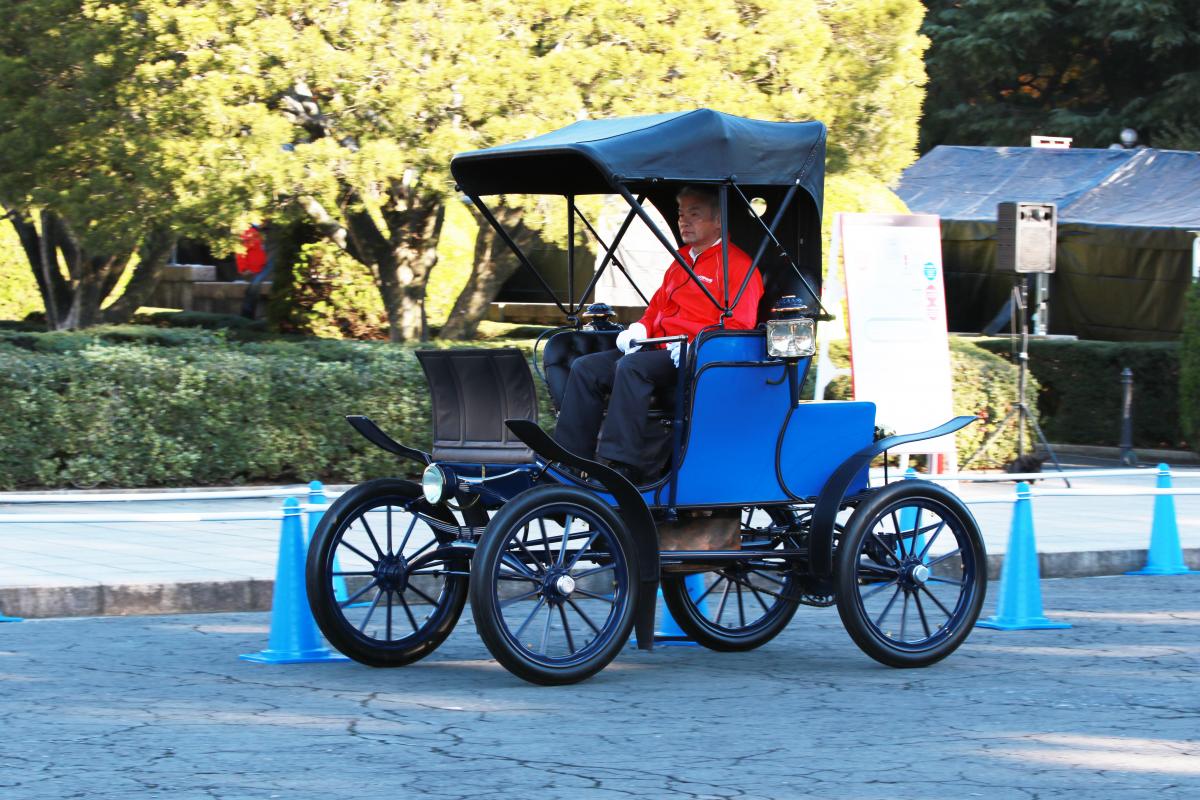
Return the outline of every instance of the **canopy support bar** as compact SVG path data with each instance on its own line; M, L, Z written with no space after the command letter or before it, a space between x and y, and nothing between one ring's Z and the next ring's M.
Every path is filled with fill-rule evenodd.
M518 259L523 266L528 269L542 286L558 308L568 317L574 314L558 300L553 289L544 279L496 219L492 213L477 195L468 195L471 201Z
M619 182L614 182L614 185L649 229L653 232L660 242L673 256L675 260L686 272L694 283L704 294L717 310L724 314L728 309L723 308L679 253L678 249L674 246L624 184Z
M648 305L649 301L642 292L625 267L616 256L616 249L620 244L633 220L636 216L635 210L631 208L612 242L611 247L606 244L579 208L576 206L575 211L594 239L605 251L605 255L600 265L580 297L580 303L581 307L606 269L610 261L619 269L642 300ZM645 200L645 194L638 197L638 205Z
M732 315L729 298L729 227L728 183L722 183L719 188L720 221L721 227L721 250L723 299L725 306L720 322L723 328L725 319ZM746 272L748 280L750 272Z
M814 299L821 311L827 315L829 314L821 302L819 294L808 279L799 268L784 245L776 237L774 231L795 194L798 188L799 183L793 183L770 226L766 224L754 209L750 201L738 185L733 183L734 188L736 189L755 219L765 231L770 239L787 258L790 265ZM763 239L752 263L757 265L767 246L767 240ZM744 281L743 285L736 296L739 300L746 284Z
M574 301L575 242L575 195L567 195L566 199L568 207L567 232L567 299L570 306L570 311L572 315L582 307L582 296L577 307Z

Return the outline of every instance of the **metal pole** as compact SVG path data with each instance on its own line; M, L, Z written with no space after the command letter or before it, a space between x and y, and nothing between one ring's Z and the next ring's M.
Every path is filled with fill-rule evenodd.
M1026 400L1028 361L1028 340L1029 336L1028 319L1028 277L1021 279L1020 290L1020 301L1018 305L1018 310L1020 317L1019 322L1021 333L1021 349L1018 355L1018 407L1020 411L1018 418L1017 440L1018 458L1024 456L1024 438L1027 410Z
M567 195L567 260L567 299L572 315L575 311L574 298L575 245L575 206L574 195ZM582 307L582 297L579 305Z
M1132 441L1132 410L1133 388L1133 374L1130 368L1126 367L1121 371L1121 382L1123 386L1123 397L1120 448L1120 462L1125 466L1136 466L1138 462L1136 454L1133 450Z

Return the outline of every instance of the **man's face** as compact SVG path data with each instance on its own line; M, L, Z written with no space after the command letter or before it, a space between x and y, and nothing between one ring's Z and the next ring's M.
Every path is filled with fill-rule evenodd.
M720 236L720 226L719 213L704 199L685 194L679 201L679 228L682 241L693 248L704 249L714 243Z

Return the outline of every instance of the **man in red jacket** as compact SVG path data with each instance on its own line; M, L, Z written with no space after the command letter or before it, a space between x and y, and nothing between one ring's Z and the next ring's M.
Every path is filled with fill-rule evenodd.
M720 323L721 313L677 261L673 260L643 317L617 336L617 348L577 358L572 364L554 437L567 449L593 461L597 455L636 484L643 476L639 466L652 395L658 389L676 386L678 375L679 344L672 344L667 349L633 346L630 341L682 334L691 342L700 330ZM724 301L720 213L717 192L700 186L685 186L678 195L680 236L684 244L679 253L715 299ZM752 329L757 323L757 310L763 291L761 278L755 270L739 302L725 321L725 328ZM751 267L751 259L738 246L728 243L729 296L732 301ZM607 418L603 416L605 395L610 395ZM603 435L597 452L603 418Z

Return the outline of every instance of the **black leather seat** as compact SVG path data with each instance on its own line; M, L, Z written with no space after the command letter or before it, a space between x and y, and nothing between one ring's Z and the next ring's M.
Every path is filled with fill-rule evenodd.
M534 459L533 452L510 432L503 422L507 419L523 419L538 422L536 391L531 372L523 353L515 348L484 349L417 350L416 355L426 375L432 398L433 433L432 454L434 460L467 463L500 464L531 463Z

